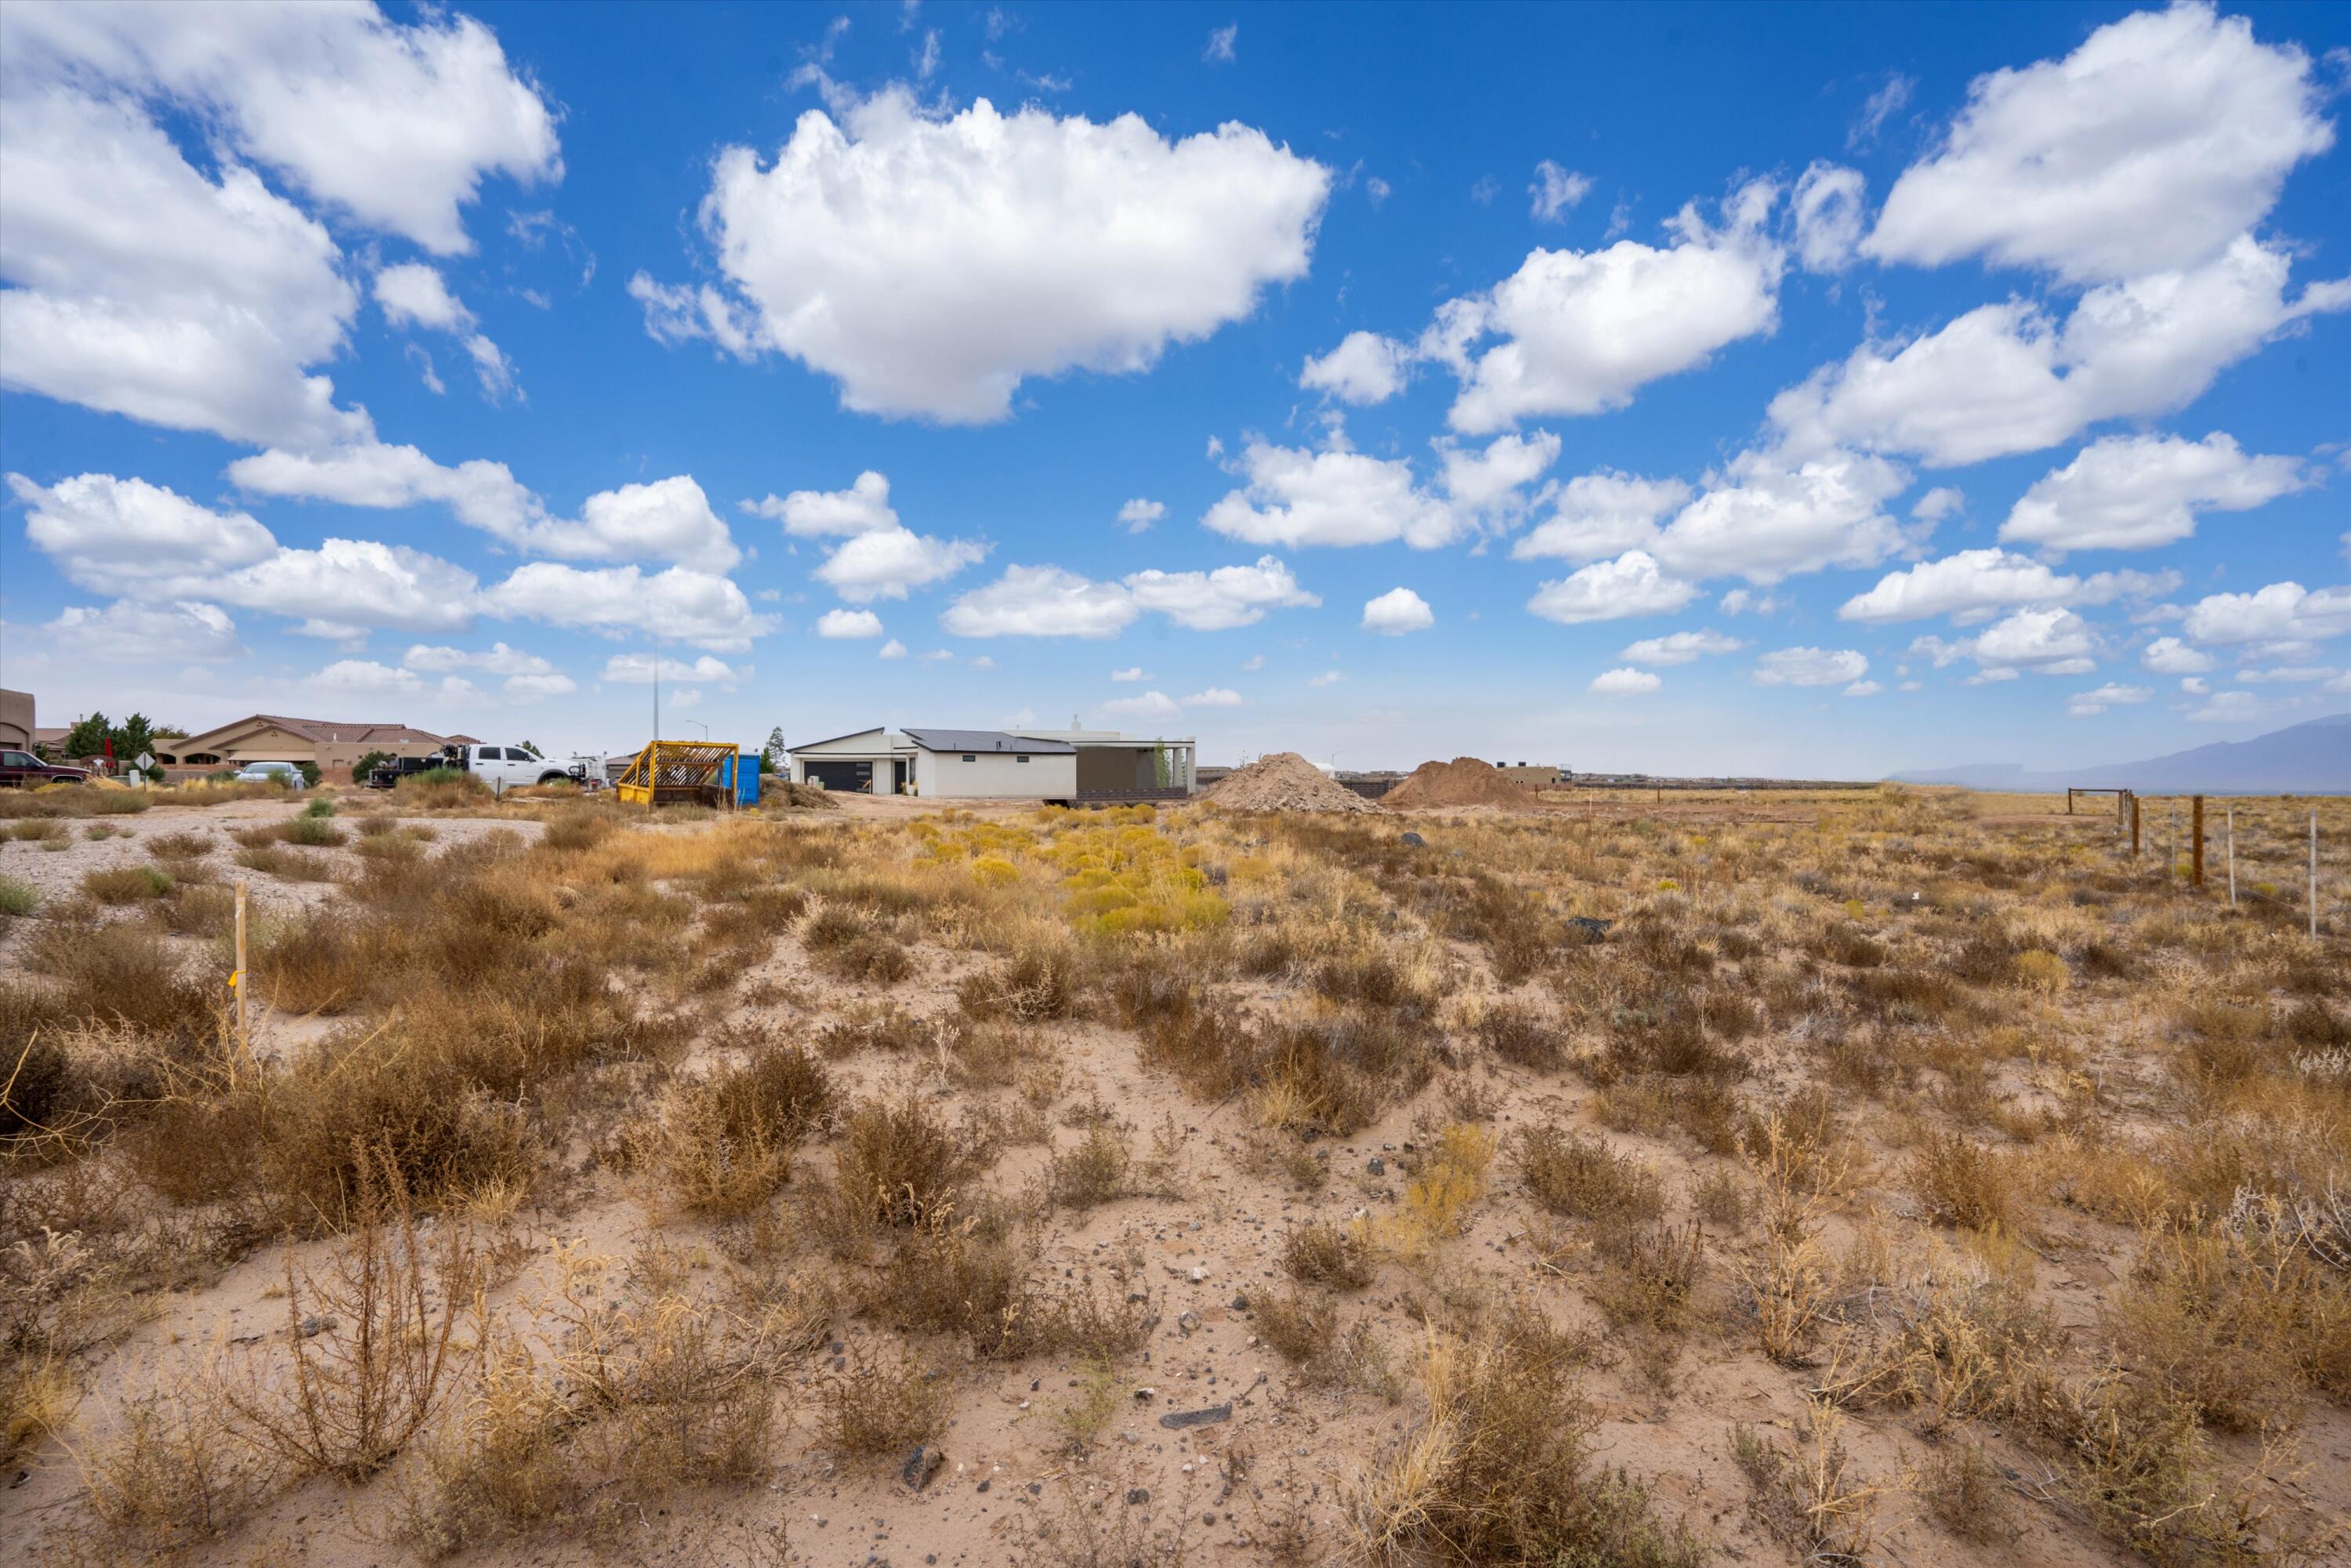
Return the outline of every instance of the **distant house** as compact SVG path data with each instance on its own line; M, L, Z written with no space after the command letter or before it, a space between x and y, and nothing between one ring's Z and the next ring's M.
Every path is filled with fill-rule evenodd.
M455 739L394 722L334 721L256 714L187 737L155 742L153 749L158 764L174 774L201 773L256 761L313 762L327 777L347 777L358 759L374 751L398 757L420 757L437 752Z
M29 693L0 688L0 747L27 750L36 743L35 697Z
M1497 770L1511 782L1531 789L1539 789L1566 787L1573 782L1573 774L1565 768L1548 765L1533 765L1522 761L1513 764L1497 763Z
M1039 799L1051 800L1180 799L1191 790L1196 743L1191 739L1135 737L1101 730L1013 731L910 727L901 731L878 727L788 748L792 781L852 792L935 799Z

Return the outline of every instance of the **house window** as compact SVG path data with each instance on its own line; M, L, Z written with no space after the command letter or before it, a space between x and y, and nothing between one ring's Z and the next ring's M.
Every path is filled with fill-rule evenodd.
M964 763L971 763L976 762L976 754L963 754L961 759Z
M1021 764L1026 764L1030 760L1028 755L1016 755L1016 762Z

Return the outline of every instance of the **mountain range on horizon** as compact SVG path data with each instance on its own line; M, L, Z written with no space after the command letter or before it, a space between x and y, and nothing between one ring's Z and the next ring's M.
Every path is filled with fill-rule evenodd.
M2094 765L2057 771L2029 769L2018 763L1973 764L1892 774L1897 782L1955 785L1987 790L2043 791L2069 788L2127 788L2142 793L2351 794L2351 712L2318 717L2242 741L2214 743L2138 761Z

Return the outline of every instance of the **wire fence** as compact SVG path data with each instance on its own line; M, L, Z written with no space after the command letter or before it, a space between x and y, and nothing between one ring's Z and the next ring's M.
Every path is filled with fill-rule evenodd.
M2076 810L2095 821L2100 813L2112 812L2116 854L2158 869L2179 890L2225 901L2231 908L2282 925L2297 925L2312 937L2351 931L2351 799L2201 797L2201 885L2197 885L2197 796L2131 796L2126 793L2112 801L2083 802Z

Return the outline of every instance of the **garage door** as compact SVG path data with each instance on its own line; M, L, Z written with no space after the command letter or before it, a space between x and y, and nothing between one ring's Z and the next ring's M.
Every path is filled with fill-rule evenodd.
M856 792L871 792L872 765L870 760L825 760L811 758L804 760L805 773L810 781L819 783L829 789Z

